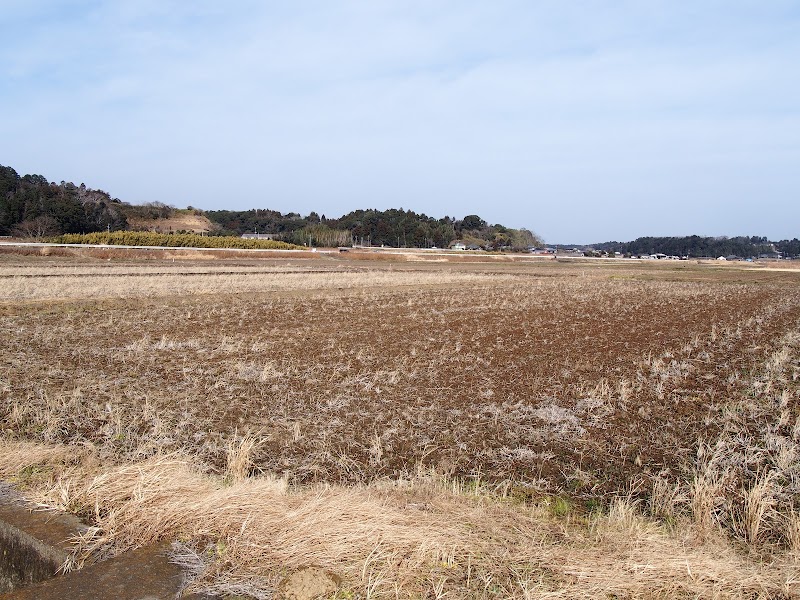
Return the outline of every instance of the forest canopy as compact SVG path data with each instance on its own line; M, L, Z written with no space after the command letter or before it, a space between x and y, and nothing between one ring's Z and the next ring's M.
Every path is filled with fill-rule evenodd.
M291 212L285 214L271 209L253 209L241 211L221 210L202 211L188 207L189 211L205 216L211 222L211 235L240 236L247 233L269 234L276 239L290 243L327 246L364 245L399 247L446 247L458 240L469 246L492 250L509 249L523 249L543 243L528 229L512 229L499 224L491 225L477 215L468 215L461 219L451 217L435 218L409 210L397 209L380 210L372 209L353 211L338 218L331 218L312 212L306 216ZM11 167L0 166L0 235L40 239L71 233L86 233L135 229L128 223L171 218L179 209L161 202L132 205L113 198L106 192L67 182L51 183L42 175L20 175Z
M178 209L171 205L156 201L143 204L129 204L111 196L105 191L67 182L53 183L41 175L19 175L13 168L0 165L0 235L42 240L64 234L123 231L146 229L142 222L161 223L179 213L192 213L208 220L209 236L241 236L245 234L268 234L273 239L298 245L329 246L363 245L397 247L447 247L458 241L468 248L492 250L521 250L544 245L544 241L526 228L515 229L491 223L472 213L460 219L448 216L437 218L401 208L384 210L370 209L355 210L338 218L330 218L313 211L306 216L260 208L240 211L220 210ZM641 237L629 242L606 242L593 245L594 250L630 255L657 254L696 257L736 256L741 257L775 256L800 257L799 239L770 241L764 236L708 237L694 235L681 237Z
M630 242L607 242L593 245L594 249L633 255L654 254L659 253L671 256L706 257L732 256L744 258L772 255L779 253L786 257L800 256L800 243L797 239L772 242L763 236L707 237L694 235L679 237L642 237Z
M15 235L20 237L39 238L65 233L76 233L105 230L110 231L127 228L127 218L119 200L113 199L105 191L88 189L83 183L79 186L63 181L59 184L49 182L42 175L31 175L19 176L13 168L0 165L0 235Z
M382 211L374 209L356 210L338 218L331 218L312 212L306 217L294 213L282 214L278 211L257 209L245 211L205 211L206 216L230 234L257 233L271 233L286 241L301 243L321 238L325 235L337 237L339 246L350 244L395 247L447 247L457 239L483 248L494 249L508 248L523 249L543 242L527 229L511 229L501 225L491 225L476 215L469 215L461 219L446 216L439 219L400 208Z

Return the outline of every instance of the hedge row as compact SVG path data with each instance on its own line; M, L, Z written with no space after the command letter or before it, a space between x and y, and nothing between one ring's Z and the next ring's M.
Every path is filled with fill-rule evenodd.
M167 234L152 232L122 231L98 232L84 234L66 234L52 238L48 241L55 243L105 245L146 246L209 248L294 250L305 249L304 247L284 242L270 240L248 239L229 236L203 236L196 234Z

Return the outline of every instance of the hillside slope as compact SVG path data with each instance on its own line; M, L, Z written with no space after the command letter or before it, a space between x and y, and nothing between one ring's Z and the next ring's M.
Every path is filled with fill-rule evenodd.
M207 233L219 229L218 225L210 221L205 215L188 212L173 210L168 216L152 218L135 214L132 210L128 216L128 229L152 231L160 233L169 233L181 231L196 233Z

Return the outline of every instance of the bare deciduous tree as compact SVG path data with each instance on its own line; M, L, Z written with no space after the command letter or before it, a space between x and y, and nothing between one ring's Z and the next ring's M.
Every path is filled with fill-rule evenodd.
M29 239L40 239L51 236L56 235L60 232L60 227L58 222L54 217L43 215L32 219L23 221L17 224L13 231L14 236Z

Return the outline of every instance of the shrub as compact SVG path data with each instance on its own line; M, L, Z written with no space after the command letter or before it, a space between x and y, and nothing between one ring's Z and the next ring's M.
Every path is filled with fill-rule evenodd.
M299 250L304 247L288 243L271 240L247 239L237 237L205 236L190 233L170 234L151 232L125 231L97 232L85 234L66 234L48 239L53 243L101 245L144 246L210 248L251 249Z

